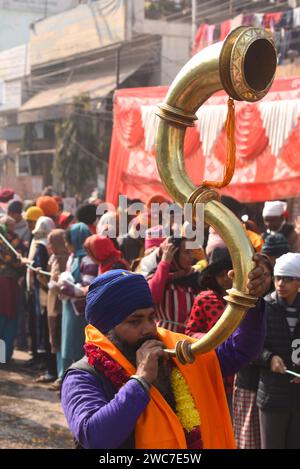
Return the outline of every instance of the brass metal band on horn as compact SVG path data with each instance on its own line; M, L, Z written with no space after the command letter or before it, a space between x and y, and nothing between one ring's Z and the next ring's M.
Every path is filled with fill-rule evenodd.
M276 69L277 58L273 39L265 29L257 28L239 27L232 31L222 43L214 44L195 55L182 69L172 83L163 104L160 105L157 113L160 119L156 137L156 150L158 170L162 181L167 191L182 208L187 201L193 204L193 211L195 215L197 203L205 203L204 213L205 221L219 233L229 249L235 274L232 287L225 298L227 305L223 314L213 328L196 342L186 340L178 342L175 350L166 350L172 356L176 356L181 363L191 363L197 353L204 353L217 347L232 334L244 317L248 309L256 304L257 298L250 296L247 290L248 273L254 266L252 259L254 251L243 226L236 216L220 202L218 193L208 187L196 187L187 174L185 169L183 148L186 128L194 125L197 109L214 93L224 88L234 100L257 101L266 95L272 84Z

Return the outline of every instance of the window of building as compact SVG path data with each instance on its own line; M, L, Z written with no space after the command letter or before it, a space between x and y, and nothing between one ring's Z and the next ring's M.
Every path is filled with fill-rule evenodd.
M28 155L19 155L21 154L17 155L17 161L16 170L17 176L31 175L31 165L30 156Z

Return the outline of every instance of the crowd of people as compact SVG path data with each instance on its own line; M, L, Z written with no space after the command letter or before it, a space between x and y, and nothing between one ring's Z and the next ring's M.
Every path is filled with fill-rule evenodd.
M211 227L206 227L203 245L189 250L185 222L180 229L180 236L175 236L175 221L170 219L167 227L159 215L154 222L150 215L151 202L172 202L154 195L136 216L128 217L128 232L118 236L119 209L97 216L101 199L89 200L82 203L74 214L64 211L61 198L48 191L34 201L24 202L10 189L1 189L0 194L0 337L6 344L6 363L12 360L14 347L31 352L31 359L24 365L37 372L36 381L47 384L54 391L62 392L62 403L67 420L80 448L96 448L173 447L159 446L158 437L180 448L300 448L300 378L287 372L300 373L300 353L297 361L296 345L300 343L300 227L287 222L286 203L281 201L266 201L262 214L266 230L261 232L254 220L243 221L245 230L255 252L259 253L260 283L264 287L260 296L264 297L248 314L238 330L216 352L196 361L197 370L189 374L190 367L180 368L156 365L166 357L158 342L170 346L182 334L197 339L208 333L222 315L226 307L225 296L233 281L231 256L223 240ZM192 394L186 393L187 397L201 395L202 403L195 399L188 424L178 409L176 380L184 377ZM222 197L222 202L241 219L241 204L230 197ZM130 335L139 328L143 321L149 325L144 340ZM160 422L160 435L153 435L155 418ZM202 389L194 377L201 372ZM118 369L111 380L107 370ZM141 223L146 225L145 236L141 236ZM117 226L117 232L109 236L112 225ZM97 428L105 428L103 436L98 435ZM213 398L212 381L218 390ZM153 382L158 392L149 391ZM162 405L169 409L163 416ZM89 361L81 362L84 355Z

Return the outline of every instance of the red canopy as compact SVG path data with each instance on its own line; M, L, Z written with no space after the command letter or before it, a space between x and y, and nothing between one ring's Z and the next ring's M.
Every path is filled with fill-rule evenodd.
M252 202L300 196L300 77L277 79L266 97L257 103L236 102L236 132L237 160L235 174L230 185L222 190L223 194L231 195L242 202ZM155 131L158 119L155 114L156 105L162 101L167 91L168 87L151 87L145 88L122 89L115 92L114 109L114 125L111 145L106 200L117 205L118 194L123 194L146 201L154 193L166 194L159 177L156 166L154 145L155 139ZM222 91L213 96L199 109L196 127L187 129L185 141L185 162L188 173L195 184L200 185L203 180L221 180L222 176L226 145L224 126L227 109L227 96Z

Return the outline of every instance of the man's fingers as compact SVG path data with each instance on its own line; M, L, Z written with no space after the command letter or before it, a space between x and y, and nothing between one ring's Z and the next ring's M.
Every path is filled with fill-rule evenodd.
M249 294L254 297L259 298L264 296L265 292L265 288L260 286L261 287L255 288L248 288Z
M251 271L249 274L248 278L252 280L253 279L261 277L265 274L264 273L261 267L257 266L259 267L256 267L252 270Z
M262 286L262 279L260 276L259 278L255 278L250 280L249 279L247 285L248 289L255 289Z
M258 288L258 293L262 292L263 294L265 289L263 283L262 272L260 268L257 268L249 274L249 279L247 285L249 292L253 292L257 290ZM230 270L228 273L228 277L232 280L234 280L235 276L234 270Z
M282 358L276 355L274 355L271 360L271 371L275 372L276 373L285 373L286 367Z
M278 361L277 368L279 370L282 372L285 372L285 368L286 370L284 363L282 361Z
M283 361L282 359L280 362L280 365L283 373L285 373L286 367L284 362Z
M252 296L261 297L266 293L267 287L266 285L264 271L261 266L257 265L251 270L248 276L247 288L249 292ZM258 264L262 260L262 256L258 253L254 253L252 260ZM235 276L234 270L230 270L228 273L228 277L232 280L234 280Z

